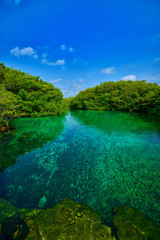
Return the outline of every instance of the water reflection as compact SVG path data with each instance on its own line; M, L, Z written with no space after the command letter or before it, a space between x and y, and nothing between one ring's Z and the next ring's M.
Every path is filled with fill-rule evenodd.
M54 140L57 136L61 134L64 128L64 124L63 122L65 115L61 115L61 116L52 117L38 118L28 118L14 119L11 124L13 126L14 130L13 130L8 133L4 133L0 135L0 171L3 171L11 165L16 163L16 159L20 156L32 151L34 149L40 148L44 146L48 141L50 141Z
M147 115L136 113L115 112L105 111L91 111L80 110L76 111L71 111L71 115L79 121L80 123L91 126L97 129L107 133L112 132L130 132L144 133L145 131L149 132L153 132L155 131L159 133L160 135L160 118L158 117Z

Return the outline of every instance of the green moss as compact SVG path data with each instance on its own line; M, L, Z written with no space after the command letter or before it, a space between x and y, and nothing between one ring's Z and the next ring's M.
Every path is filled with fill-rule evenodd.
M111 232L110 228L102 224L100 217L95 211L88 207L79 203L69 200L65 199L60 203L55 206L55 207L45 210L35 217L35 221L38 225L43 239L52 239L56 240L65 239L83 239L81 240L88 239L98 240L105 239L115 239L111 236Z
M32 239L36 240L41 239L51 240L70 239L78 239L83 240L87 239L94 240L114 240L115 238L111 236L111 229L101 223L100 216L95 211L88 207L79 203L74 202L70 200L65 199L54 207L44 210L40 210L36 209L32 210L14 208L11 204L4 200L0 199L0 208L2 215L0 223L1 229L1 236L5 237L5 238L10 240L15 239L28 239L26 240Z
M66 199L51 208L45 209L19 209L14 207L8 202L0 198L0 210L1 214L0 223L0 239L13 240L11 239L24 240L62 240L117 240L160 240L160 230L153 222L137 209L126 206L124 207L118 207L113 209L114 215L113 221L116 231L116 239L111 233L111 228L101 223L101 219L97 212L85 205Z
M141 212L137 209L126 206L124 207L120 207L114 208L113 212L114 212L115 215L113 219L113 223L116 229L117 239L122 240L128 240L126 239L133 240L150 240L148 239L155 240L159 240L160 238L160 229L148 218Z

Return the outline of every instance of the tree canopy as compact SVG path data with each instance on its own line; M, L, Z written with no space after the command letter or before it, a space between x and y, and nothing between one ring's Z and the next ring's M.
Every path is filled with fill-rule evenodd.
M45 116L56 115L65 111L66 105L63 99L63 95L59 88L55 88L52 84L42 80L37 76L33 76L19 70L14 69L7 67L2 63L0 63L0 117L1 125L8 122L10 118L11 119L16 116L27 116L36 117Z
M6 90L5 89L3 86L0 86L0 122L1 122L5 125L9 126L9 120L17 116L16 109L17 111L18 105L17 100L13 93Z
M75 109L98 110L103 110L122 111L126 111L130 112L134 111L139 112L144 112L152 114L160 115L160 86L155 83L148 83L144 80L140 81L130 81L132 80L125 81L121 80L116 82L104 82L99 85L92 88L89 88L85 90L80 92L76 97L71 99L70 104L71 109Z
M69 104L71 109L101 110L122 111L130 112L134 111L139 112L143 112L160 116L160 86L155 83L148 83L144 80L140 81L123 81L123 80L115 82L104 82L92 88L89 88L81 92L75 97L68 99L64 99L61 91L50 83L42 80L37 76L32 76L31 74L23 72L22 71L7 67L2 63L0 63L0 125L9 125L9 120L15 117L21 117L25 116L30 117L36 117L56 115L61 113L67 110Z

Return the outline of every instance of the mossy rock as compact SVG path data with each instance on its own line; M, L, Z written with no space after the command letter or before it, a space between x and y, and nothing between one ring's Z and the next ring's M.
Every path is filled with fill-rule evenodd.
M18 216L13 216L13 217L6 219L2 224L1 239L8 240L24 240L22 239L31 240L40 240L42 239L39 233L37 226L33 220L29 218L23 219Z
M113 219L113 223L116 230L116 236L118 240L160 240L160 228L159 228L147 217L141 212L137 209L126 206L122 207L118 207L113 209L114 216Z
M28 216L32 215L31 216L38 214L40 210L36 210L22 209L15 208L12 204L5 200L1 198L0 199L0 240L13 240L11 239L22 240L24 239L29 240L41 240L41 237L39 233L38 228L36 224L33 219Z
M13 216L13 215L19 210L12 205L12 204L5 200L1 198L0 199L0 224L6 219Z
M111 236L111 229L101 223L100 215L93 210L86 206L76 202L66 199L65 199L60 203L55 206L55 207L45 210L35 217L34 219L38 226L42 239L49 240L59 240L63 239L68 240L76 240L74 239L81 240L111 240L116 239Z
M52 208L46 209L35 209L31 210L27 209L18 209L14 207L8 202L0 198L0 209L2 216L0 223L0 228L1 232L0 239L10 240L14 239L19 240L42 240L62 240L60 239L67 240L115 240L115 238L111 236L111 229L105 225L102 224L100 217L97 212L86 206L76 202L69 200L65 199Z

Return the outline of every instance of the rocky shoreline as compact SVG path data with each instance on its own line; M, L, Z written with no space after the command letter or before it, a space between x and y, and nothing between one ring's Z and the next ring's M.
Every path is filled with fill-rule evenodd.
M114 208L113 211L113 222L114 230L103 224L100 217L97 212L85 205L66 199L51 208L45 209L17 209L10 203L4 199L0 199L0 210L1 214L0 221L0 240L10 240L14 239L21 240L62 240L101 240L150 240L160 240L160 229L148 218L144 214L138 210L127 206Z

